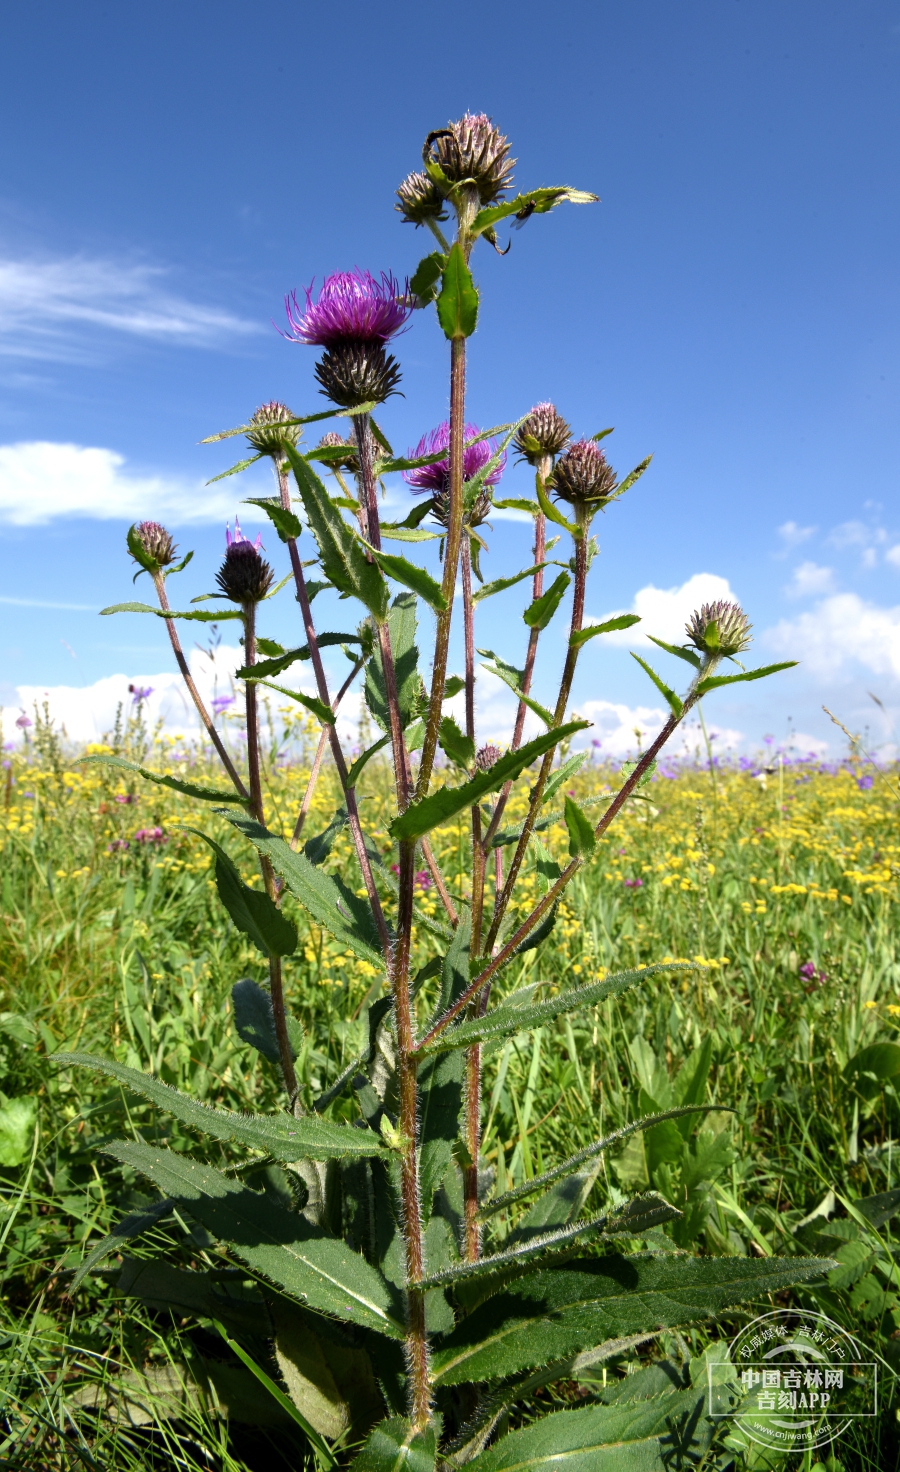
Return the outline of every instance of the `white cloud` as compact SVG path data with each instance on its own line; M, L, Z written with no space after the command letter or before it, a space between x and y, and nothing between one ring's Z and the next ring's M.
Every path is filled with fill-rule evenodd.
M885 561L896 567L900 568L900 544L898 544L888 550L885 554Z
M788 596L797 598L814 596L830 593L833 589L833 572L830 568L820 566L811 561L805 561L794 570L791 582L787 589Z
M78 516L99 519L175 518L185 523L221 519L234 514L235 494L228 481L207 487L184 478L129 473L124 456L110 449L39 441L0 445L0 520L17 525L40 525L60 516Z
M187 345L209 345L264 330L262 324L251 323L226 310L185 300L164 285L169 272L162 267L75 256L66 258L0 259L0 352L11 356L67 361L80 355L75 341L97 330Z
M735 597L726 578L710 573L696 573L678 588L662 589L649 585L639 590L635 596L632 609L641 619L641 625L602 636L603 644L613 643L621 645L649 644L648 635L653 635L671 643L683 643L685 638L685 623L691 613L705 603L722 599L734 601ZM600 618L589 617L587 622L601 622L615 615L605 614Z
M785 523L778 528L778 534L784 544L784 551L779 555L783 556L801 544L814 534L817 529L815 526L807 527L802 527L792 520Z
M800 660L810 672L820 677L835 677L855 661L876 674L900 678L900 607L883 608L866 601L853 592L824 598L814 609L793 620L784 620L764 634L767 644L777 652Z

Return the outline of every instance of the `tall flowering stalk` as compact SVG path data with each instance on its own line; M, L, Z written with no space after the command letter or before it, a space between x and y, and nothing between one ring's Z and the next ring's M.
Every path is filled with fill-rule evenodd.
M397 207L405 223L428 229L438 244L407 281L358 269L334 274L287 299L288 340L320 350L314 373L331 409L299 417L273 399L227 436L246 433L253 457L272 461L277 494L254 499L287 549L303 643L261 646L257 621L275 593L273 569L235 523L216 582L243 627L248 775L238 773L189 678L174 621L218 615L170 610L163 579L176 570L170 534L150 521L131 529L128 548L157 586L161 612L185 679L235 790L215 791L150 773L212 803L259 855L264 894L245 884L229 854L211 838L218 891L233 922L269 959L269 988L242 978L231 991L240 1037L280 1066L293 1116L230 1116L206 1109L114 1062L68 1058L104 1069L196 1127L281 1161L303 1187L292 1210L225 1174L137 1142L109 1147L222 1240L261 1283L266 1329L318 1461L346 1466L353 1443L368 1438L355 1470L536 1467L613 1452L627 1441L629 1412L593 1404L513 1431L498 1462L488 1445L517 1401L656 1333L820 1272L820 1261L737 1260L740 1268L621 1250L680 1213L656 1192L583 1215L593 1177L574 1174L613 1143L603 1138L536 1178L487 1195L481 1153L482 1046L593 1006L658 972L658 967L601 978L536 1002L532 988L496 1003L492 988L523 952L550 940L559 901L625 804L652 775L657 753L710 690L786 668L742 669L751 627L736 603L707 604L690 618L683 645L653 641L692 672L682 697L636 652L671 714L598 818L566 794L561 814L547 807L584 757L577 753L556 769L558 749L588 727L568 711L578 662L587 641L638 622L633 614L585 625L586 584L596 549L591 523L640 479L648 459L619 481L601 445L608 431L573 441L568 421L547 401L500 430L482 431L466 417L466 358L480 303L470 261L480 239L500 250L498 227L596 197L562 186L511 197L510 143L484 114L469 114L427 136L421 167L399 186ZM288 963L297 946L296 906L385 979L388 993L370 1004L364 1049L318 1098L294 1068ZM449 349L449 418L399 459L372 414L398 389L402 366L388 348L432 303ZM265 826L257 690L262 683L299 702L322 726L315 761L290 841ZM517 702L512 741L505 752L477 729L477 622L484 601L523 583L530 588L523 667L484 653L486 671L511 686ZM534 516L533 564L511 577L483 582L492 507L511 445L535 473L535 498L511 502ZM363 828L357 796L381 751L389 753L395 798L389 862ZM335 717L341 699L364 670L363 697L381 735L351 763L344 752ZM433 829L465 815L472 863L458 893L441 872L429 840ZM557 615L568 619L566 652L553 705L537 700L539 636ZM302 843L316 779L329 750L343 799L326 833ZM311 604L324 587L362 610L355 634L318 629ZM418 502L400 523L382 520L378 484L401 471ZM348 826L359 880L325 870L331 834ZM440 537L441 579L388 545ZM351 673L332 697L323 649L355 644ZM530 770L526 815L511 834L499 830L513 784ZM449 689L447 672L454 608L460 608L465 677ZM662 1406L658 1425L698 1425L706 1401ZM311 450L302 445L305 424L349 417L350 435L330 429ZM443 901L441 920L418 911L416 886L427 875ZM316 694L276 682L299 659L310 661ZM569 852L553 857L535 839L562 815ZM520 902L522 873L536 859L547 886L537 901ZM435 620L430 665L418 658L421 615ZM635 1123L643 1129L704 1110L699 1102ZM464 728L444 709L448 694L464 691ZM603 1242L607 1257L576 1257L580 1241ZM332 498L316 467L332 468L342 494ZM421 937L442 953L419 966ZM543 729L524 741L529 710ZM563 544L551 562L550 525ZM322 577L306 582L311 553ZM449 765L436 783L438 749Z

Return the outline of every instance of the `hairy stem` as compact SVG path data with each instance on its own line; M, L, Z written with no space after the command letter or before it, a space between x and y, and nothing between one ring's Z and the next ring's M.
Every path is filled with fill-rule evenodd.
M328 728L322 728L309 778L291 840L290 847L296 851L299 846L299 842L316 786L326 746L328 742ZM356 664L335 697L331 708L336 712L344 696L363 667L365 661L361 659Z
M236 790L245 801L250 802L250 794L236 769L206 708L190 672L173 619L166 618L165 622L177 664L194 705L224 767ZM161 609L167 613L170 607L162 574L154 574L154 583Z
M468 1158L463 1170L464 1218L464 1256L466 1261L476 1261L480 1254L480 1224L478 1218L478 1158L480 1146L481 1080L481 1048L477 1043L465 1051L465 1116L464 1135ZM465 710L466 734L474 744L476 740L474 686L474 605L472 599L471 552L468 534L464 530L460 554L465 638ZM480 959L485 870L485 851L482 843L480 806L476 803L471 809L472 855L471 894L472 925L470 955L471 964L477 965ZM471 1012L477 1012L479 1000L476 996L471 1005Z

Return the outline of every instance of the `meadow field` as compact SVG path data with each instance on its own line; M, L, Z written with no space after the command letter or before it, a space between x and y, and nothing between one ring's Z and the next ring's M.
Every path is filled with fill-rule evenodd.
M593 1190L603 1202L652 1185L683 1212L646 1239L646 1246L706 1254L826 1255L840 1263L824 1280L793 1292L858 1335L881 1365L881 1418L846 1433L835 1453L843 1467L894 1467L897 1457L896 1375L900 1373L900 1283L892 1234L900 1190L892 1153L900 1140L900 972L896 940L900 871L897 773L848 757L831 765L765 750L755 761L662 763L567 893L551 943L505 971L504 989L534 981L548 992L564 981L660 960L684 965L606 1005L506 1042L489 1054L483 1158L500 1191L543 1171L601 1133L688 1099L716 1106L689 1128L657 1127L601 1157ZM238 1037L229 992L240 977L265 978L263 959L224 918L210 879L211 850L189 829L200 827L231 849L249 881L248 861L210 809L105 767L82 765L41 717L6 756L0 820L0 1162L2 1273L0 1468L270 1468L302 1466L303 1438L226 1344L201 1303L192 1318L166 1309L166 1272L218 1258L211 1238L175 1212L68 1293L81 1256L128 1212L153 1198L144 1182L101 1154L104 1141L128 1135L198 1152L188 1132L91 1071L58 1068L48 1055L75 1050L116 1058L225 1108L279 1107L277 1071ZM303 1031L297 1063L305 1104L334 1080L364 1042L362 1010L383 984L375 969L342 950L290 901L302 944L285 968L288 1007ZM308 777L313 738L299 725L269 748L264 779L271 826L290 835ZM116 750L168 773L203 774L196 752L129 721L93 753ZM771 1305L766 1302L687 1332L661 1335L638 1352L645 1364L661 1351L685 1361ZM388 771L373 760L360 787L364 829L387 855ZM459 900L468 844L463 822L435 831L435 853ZM703 1464L711 1468L798 1465L740 1451L724 1431ZM329 769L323 771L303 837L321 832L338 803ZM592 763L572 780L573 793L600 800L617 780L614 767ZM352 878L350 840L339 831L326 864ZM260 1170L259 1189L285 1193L285 1172ZM426 871L418 882L420 911L438 911ZM537 861L522 881L523 900L544 884ZM572 1401L592 1392L575 1381L551 1394ZM540 835L550 849L566 840L562 822ZM441 945L423 933L421 963ZM356 1106L342 1099L332 1109L350 1120ZM602 1380L624 1372L625 1360L607 1365ZM515 788L523 812L528 779ZM143 1272L143 1297L128 1292Z

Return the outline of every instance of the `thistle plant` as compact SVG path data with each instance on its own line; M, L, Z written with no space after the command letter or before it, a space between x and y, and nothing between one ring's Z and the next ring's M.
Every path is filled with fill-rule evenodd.
M534 980L516 990L522 954L551 946L559 901L618 815L652 776L657 755L692 710L716 688L768 675L789 665L747 670L736 663L749 644L749 622L734 603L707 604L690 618L683 645L653 641L690 671L683 695L635 653L670 711L662 730L598 809L564 794L589 752L559 756L590 724L570 712L573 679L586 642L639 622L633 614L585 624L586 581L597 553L592 522L638 483L650 457L619 480L602 444L610 430L574 439L564 414L548 402L485 432L466 420L466 359L480 304L469 260L482 239L499 251L498 227L596 196L563 186L511 196L510 144L487 117L469 115L428 135L421 165L397 190L403 221L431 231L438 246L403 284L392 273L341 272L287 300L289 341L321 350L314 372L331 408L299 416L274 400L213 441L244 434L253 453L228 475L265 456L273 463L275 494L251 501L272 523L269 548L230 531L214 594L233 608L172 611L165 583L180 568L169 532L152 521L131 528L128 550L154 583L158 605L116 605L163 618L185 683L232 786L214 790L139 768L144 776L214 805L235 833L235 853L208 836L224 910L269 962L269 987L240 979L231 995L238 1034L280 1069L285 1109L274 1115L219 1112L114 1061L67 1054L62 1061L103 1070L203 1134L241 1149L229 1171L138 1141L108 1143L107 1152L160 1189L161 1203L133 1215L82 1261L72 1288L106 1255L177 1207L219 1241L255 1286L236 1299L215 1269L192 1273L187 1309L210 1318L305 1431L318 1463L370 1472L405 1467L536 1468L563 1459L573 1472L605 1465L604 1448L618 1466L663 1466L677 1421L695 1453L712 1438L705 1383L622 1407L596 1399L507 1431L509 1413L543 1386L569 1380L659 1334L816 1275L830 1264L814 1259L696 1259L653 1249L655 1230L680 1213L658 1193L604 1203L597 1176L604 1152L628 1134L669 1122L686 1138L702 1099L640 1120L532 1178L498 1190L481 1156L483 1057L495 1044L645 985L667 966L620 972L550 993ZM301 911L384 977L368 1009L367 1047L318 1098L297 1074L290 965ZM432 309L449 344L449 421L426 432L406 457L395 455L373 414L399 386L402 366L386 348ZM237 771L193 682L175 628L180 619L237 619L243 629L247 770ZM290 834L270 829L262 797L258 694L260 685L299 702L322 727L305 797ZM533 563L513 576L484 582L492 505L514 506L534 517ZM475 645L484 602L522 584L529 589L520 644L500 655ZM516 697L515 727L505 751L477 728L476 656ZM284 545L301 622L284 646L260 638L256 622L278 590L272 563ZM395 803L386 855L361 824L358 794L387 757ZM336 709L357 676L380 737L350 763L337 730ZM541 635L556 617L569 623L556 700L546 708L533 693ZM460 816L468 825L470 866L463 885L442 872L429 835ZM326 833L301 843L312 794L329 752L342 800ZM319 628L312 601L324 586L358 606L355 633ZM534 469L535 499L495 500L510 452ZM414 500L403 521L383 520L377 490L387 476L402 476ZM440 539L441 579L385 542ZM356 871L344 878L324 867L335 832L349 829ZM292 1190L278 1201L253 1187L251 1165L278 1164ZM351 673L333 691L321 651L338 644L351 656ZM452 618L463 619L464 677L447 679ZM349 437L332 430L305 449L305 427L330 418L351 420ZM415 881L427 873L443 907L439 919L420 909ZM300 659L312 666L314 696L279 680ZM524 818L501 827L514 783L528 780ZM516 898L525 866L542 876L537 902ZM554 855L540 835L561 818L568 848ZM434 618L431 659L419 659L420 629ZM240 873L250 854L260 866L261 890ZM464 728L445 708L464 692ZM524 740L529 712L541 733Z

